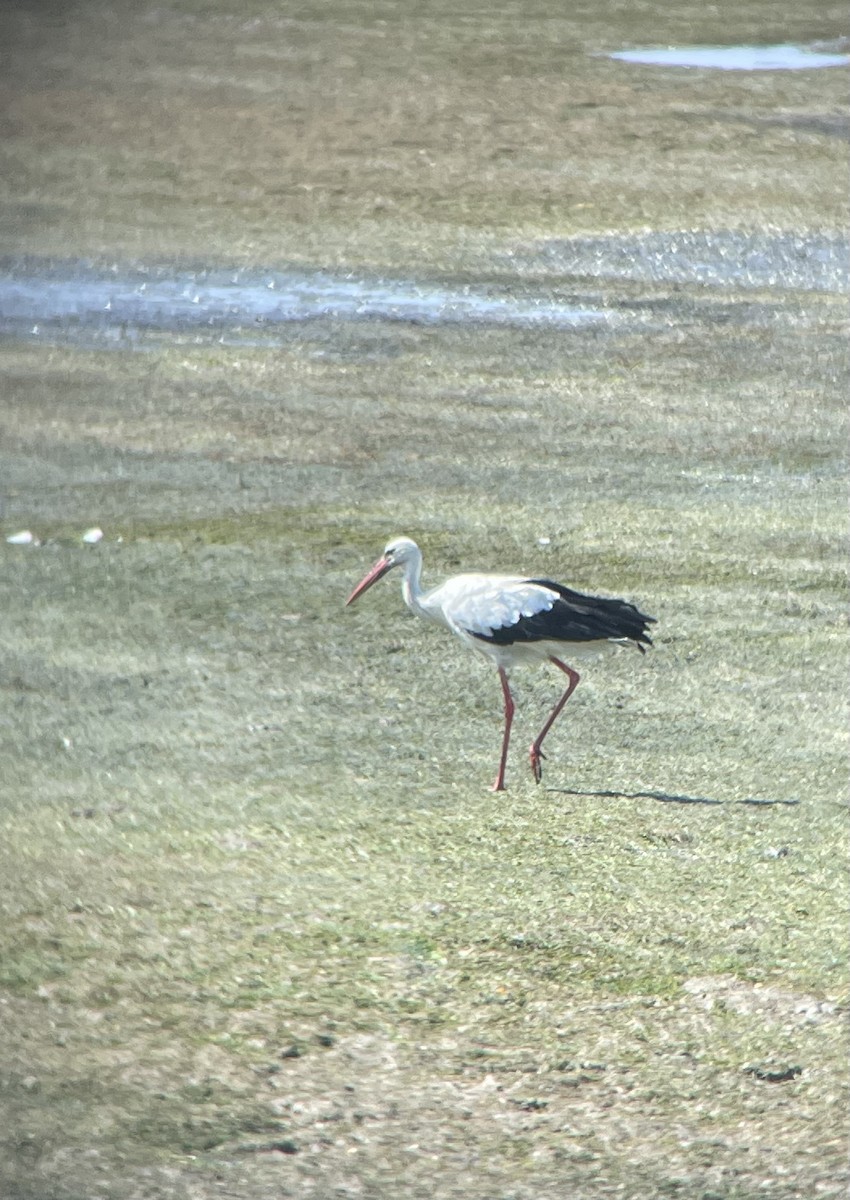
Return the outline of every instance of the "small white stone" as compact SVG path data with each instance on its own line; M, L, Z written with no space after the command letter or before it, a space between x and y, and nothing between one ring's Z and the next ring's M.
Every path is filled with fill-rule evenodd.
M546 546L550 545L551 541L550 537L546 536L538 537L538 545L542 546Z
M39 539L29 530L23 530L11 535L6 538L7 543L13 545L40 545Z
M97 527L92 527L84 532L82 536L82 541L86 544L94 545L104 538L103 530Z

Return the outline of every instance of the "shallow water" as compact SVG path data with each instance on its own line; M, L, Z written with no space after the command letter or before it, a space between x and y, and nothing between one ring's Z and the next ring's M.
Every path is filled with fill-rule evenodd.
M646 65L714 69L739 71L798 70L850 65L850 55L825 52L798 45L742 46L701 46L654 48L637 48L611 53L608 57L625 62Z
M377 279L316 272L169 271L164 268L119 268L107 273L73 262L46 267L30 264L8 266L0 277L0 332L49 340L60 334L70 337L81 330L118 331L126 335L134 330L203 330L243 335L237 341L250 341L264 326L266 332L275 325L324 318L348 320L371 318L419 324L448 324L461 323L568 328L611 320L606 312L572 306L543 295L518 297L471 287L449 288L411 281Z
M0 334L42 341L89 342L126 348L154 333L187 333L198 342L215 341L236 345L269 344L280 327L323 319L347 322L366 320L429 325L509 326L560 329L603 328L622 322L628 303L615 310L571 301L553 289L573 288L588 278L743 289L777 288L837 294L850 292L850 246L843 236L684 231L551 240L507 248L495 257L493 266L523 275L542 275L550 281L526 281L512 289L481 284L446 286L424 281L298 271L170 270L166 267L118 267L106 270L75 262L7 261L0 270Z
M844 235L746 233L732 230L709 232L699 230L550 240L530 244L509 254L509 260L517 267L566 275L660 283L689 283L712 287L751 289L779 288L788 290L846 294L850 291L850 243Z

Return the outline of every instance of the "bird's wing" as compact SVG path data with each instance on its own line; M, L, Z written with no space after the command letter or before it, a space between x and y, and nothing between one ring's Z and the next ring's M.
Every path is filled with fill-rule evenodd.
M442 610L443 619L457 632L489 640L497 630L515 628L524 618L530 618L550 610L558 599L557 593L542 585L521 577L467 574L454 577L428 595L427 603Z
M470 637L496 645L553 641L580 643L631 640L639 646L652 644L646 628L655 620L643 614L633 605L624 600L586 595L549 580L512 576L466 574L453 577L425 596L421 605L425 611L463 637Z
M550 612L523 623L523 636L533 640L541 635L576 642L604 639L615 641L633 641L642 651L644 645L653 645L648 633L648 626L655 623L656 619L641 612L632 604L621 599L586 595L547 579L537 579L528 581L556 594L555 602Z

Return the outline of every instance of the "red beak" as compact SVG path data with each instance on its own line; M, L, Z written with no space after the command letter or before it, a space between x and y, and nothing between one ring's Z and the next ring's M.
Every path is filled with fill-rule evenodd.
M366 575L351 593L345 603L348 606L380 579L391 569L393 563L385 557L382 556L369 571Z

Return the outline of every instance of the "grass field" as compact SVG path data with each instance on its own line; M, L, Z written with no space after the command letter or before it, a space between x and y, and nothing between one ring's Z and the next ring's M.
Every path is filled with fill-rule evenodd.
M34 529L42 546L0 546L0 1106L0 1195L9 1200L367 1198L789 1200L844 1196L847 1124L846 302L826 292L551 278L527 268L516 286L586 296L627 316L603 330L317 321L283 330L278 347L222 347L166 336L139 351L9 340L0 343L0 533ZM832 231L846 224L843 124L843 71L734 76L628 69L589 53L644 42L828 40L840 22L828 9L755 5L563 12L547 4L504 7L496 17L431 5L230 6L183 2L170 6L18 6L8 13L1 251L7 254L123 262L341 265L465 283L508 282L505 254L553 239L643 228ZM523 751L560 685L545 669L516 676L519 708L506 794L491 794L502 720L496 672L405 612L393 576L348 611L343 600L391 535L417 538L431 582L460 569L516 570L631 599L658 619L654 652L592 661L548 743L544 782L535 788ZM97 523L105 540L83 547L80 532Z

